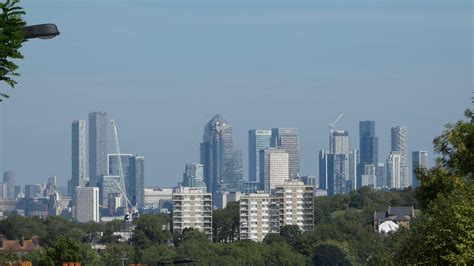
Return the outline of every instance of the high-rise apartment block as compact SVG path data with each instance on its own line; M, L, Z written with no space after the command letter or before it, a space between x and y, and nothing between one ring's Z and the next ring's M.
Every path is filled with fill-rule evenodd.
M260 185L263 190L267 193L277 185L282 185L285 181L289 179L289 155L286 150L275 148L268 148L260 151Z
M280 226L291 225L298 225L302 231L311 231L314 227L314 187L305 185L304 183L297 180L291 180L285 181L283 185L277 185L273 193L273 197L277 200L275 202L280 206Z
M428 152L426 151L413 151L412 154L412 166L413 172L412 183L412 187L415 188L419 186L419 181L417 177L416 176L416 170L421 168L422 169L428 169Z
M288 153L289 175L290 178L295 178L299 177L300 167L300 156L298 134L296 128L273 128L272 130L271 147L273 147L285 150Z
M90 112L89 115L89 178L97 181L100 176L107 174L107 127L108 123L107 118L107 112Z
M3 177L3 181L7 186L7 195L5 195L9 198L15 198L15 187L16 177L14 172L12 171L5 171Z
M260 150L262 150L270 147L272 133L271 130L262 130L252 129L254 130L249 130L248 134L249 148L249 181L254 181L258 182L260 174Z
M277 185L271 194L261 192L247 195L240 197L240 236L241 240L247 239L259 242L263 241L264 237L269 233L278 233L281 227L287 225L298 225L302 231L308 231L313 230L314 226L314 187L305 185L303 182L296 180L287 180L281 185Z
M71 131L71 138L72 142L71 151L71 164L72 168L71 183L71 189L70 193L74 191L75 187L80 186L86 186L87 182L86 171L86 125L84 120L77 120L72 122Z
M376 166L372 164L365 164L364 167L364 173L362 176L362 186L366 186L370 187L375 188L377 187Z
M204 182L204 174L203 165L201 164L191 163L193 164L186 164L185 169L183 176L182 186L189 187L206 187L205 183Z
M99 222L100 218L99 213L99 187L75 187L75 219L79 222L85 223L90 222Z
M402 156L400 152L398 151L392 151L389 156L387 160L386 169L387 167L387 183L389 188L400 189L405 188L403 187L402 178L402 173L401 169L402 163Z
M173 203L173 231L181 233L186 228L193 228L206 234L211 242L212 238L212 212L213 206L211 193L207 193L204 188L200 188L178 187L173 193L172 197Z
M271 233L272 211L272 199L268 193L255 193L240 197L240 239L242 240L249 239L260 243L268 233ZM279 211L277 208L275 215L279 218ZM277 224L279 225L278 219Z
M331 130L330 133L328 164L328 185L333 186L328 188L328 195L341 194L349 192L352 186L349 178L350 170L350 163L349 165L350 153L349 134L347 130Z
M391 151L398 151L401 157L400 166L400 170L401 174L400 179L401 188L410 187L411 183L408 166L408 131L407 127L403 126L395 126L397 127L392 127L391 132Z

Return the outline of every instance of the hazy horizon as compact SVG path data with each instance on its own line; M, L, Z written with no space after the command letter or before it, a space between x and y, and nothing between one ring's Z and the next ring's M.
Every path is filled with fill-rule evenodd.
M39 2L22 0L28 24L52 22L58 25L61 35L51 40L32 40L25 43L22 51L25 58L19 62L21 76L14 90L4 88L12 97L0 104L0 171L12 170L16 172L18 185L44 182L47 176L55 175L63 187L71 175L71 121L87 119L89 111L106 111L117 123L122 153L145 155L145 185L173 186L181 179L185 164L189 162L199 162L199 148L205 124L216 114L220 114L233 125L234 146L244 151L244 178L248 177L248 130L281 127L296 127L299 133L302 175L317 175L317 151L328 146L328 121L344 113L336 128L349 130L352 148L358 148L358 121L374 119L379 140L379 161L385 163L390 147L390 127L400 125L407 125L409 151L426 150L433 161L432 139L442 132L444 124L462 119L463 110L471 106L472 80L472 1L351 1L201 1L80 1L48 0ZM115 153L109 133L109 153Z

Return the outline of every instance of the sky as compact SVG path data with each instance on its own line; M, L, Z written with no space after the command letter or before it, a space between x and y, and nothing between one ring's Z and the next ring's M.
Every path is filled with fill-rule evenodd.
M71 176L71 121L79 119L87 120L89 111L107 111L110 119L116 119L122 153L145 155L145 182L147 186L172 186L182 179L185 163L199 161L199 145L202 140L203 126L216 114L222 114L233 126L234 146L244 151L244 179L248 176L248 130L256 128L298 127L301 155L301 175L315 175L317 170L317 150L328 147L328 122L345 113L335 128L349 130L352 148L358 148L358 121L363 120L376 120L376 134L379 138L379 161L385 162L390 148L390 127L398 125L407 125L409 150L428 150L432 159L432 139L442 132L444 124L460 119L464 110L470 106L473 83L473 1L439 0L282 1L256 0L151 1L73 0L23 0L27 24L56 23L62 34L51 40L29 40L22 49L24 59L18 62L21 75L14 90L2 86L12 97L0 104L0 171L12 170L16 172L18 185L45 182L47 176L56 176L63 187Z

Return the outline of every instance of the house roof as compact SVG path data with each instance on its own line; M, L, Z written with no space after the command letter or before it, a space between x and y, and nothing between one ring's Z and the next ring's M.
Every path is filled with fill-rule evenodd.
M413 214L413 206L407 207L393 207L389 206L387 214L389 215L387 216L412 216Z
M374 220L381 221L385 221L387 217L386 214L386 212L377 212L377 210L374 214Z

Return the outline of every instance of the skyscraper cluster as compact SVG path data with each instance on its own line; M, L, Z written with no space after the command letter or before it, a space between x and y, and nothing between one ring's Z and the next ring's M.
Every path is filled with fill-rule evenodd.
M99 209L105 214L120 214L126 204L139 207L143 206L144 202L144 157L130 154L109 154L108 149L108 121L106 112L90 112L88 124L88 164L89 170L86 176L86 122L83 120L76 120L72 122L71 131L72 150L71 148L72 172L71 179L69 183L68 190L73 199L73 205L75 212L75 219L79 221L85 221L93 219L99 219ZM117 201L117 198L122 198L124 192L129 202ZM91 204L95 206L84 206ZM119 164L122 166L121 172Z
M359 149L350 150L349 134L347 130L335 130L331 128L329 139L329 150L323 149L319 150L319 188L326 189L329 195L333 195L346 193L364 186L368 186L379 189L402 189L411 186L417 187L418 182L414 173L411 180L408 163L408 129L404 126L396 126L391 128L391 149L388 155L385 163L379 161L378 138L375 133L375 121L359 121ZM428 167L427 151L417 151L413 153L413 168L419 167L426 168Z

